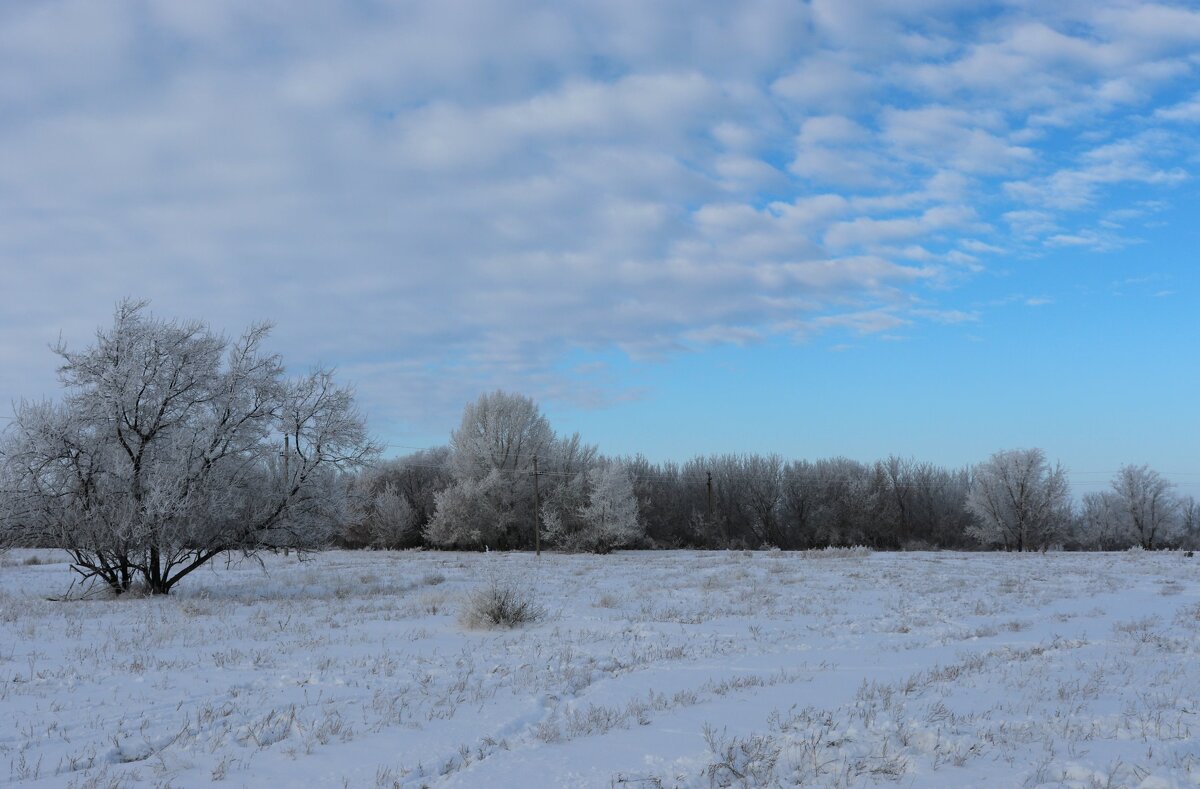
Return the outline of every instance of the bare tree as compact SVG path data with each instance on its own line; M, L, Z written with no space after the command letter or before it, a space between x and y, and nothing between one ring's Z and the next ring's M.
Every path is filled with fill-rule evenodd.
M705 487L701 471L692 472L691 467L683 468L673 462L654 464L641 455L622 460L630 474L647 538L659 545L678 547L704 545L706 533L694 525L704 522Z
M788 547L797 548L810 548L815 546L819 540L816 534L816 512L819 506L820 493L814 464L807 461L792 461L785 466L781 491L782 501L782 514Z
M1070 508L1066 475L1060 464L1050 467L1041 449L999 451L976 469L974 482L967 500L968 507L978 520L969 531L981 543L1003 545L1006 549L1033 550L1047 545L1060 535L1069 518Z
M1170 537L1177 524L1180 502L1174 491L1175 486L1155 471L1146 466L1125 465L1118 472L1112 483L1113 507L1119 513L1134 539L1146 550L1153 550L1157 541Z
M914 528L916 487L914 483L916 463L893 455L884 460L875 462L874 474L879 490L876 499L878 510L877 517L887 532L891 542L897 547L905 545L912 539Z
M745 510L749 516L748 527L760 547L764 545L779 548L792 548L783 527L782 508L783 460L778 454L764 455L744 455L740 460L741 471L745 480L743 491L745 502Z
M1113 550L1127 548L1131 544L1130 535L1121 512L1120 504L1112 493L1103 491L1086 493L1082 499L1082 506L1078 519L1079 528L1076 536L1079 543L1084 546L1103 550Z
M1181 498L1180 505L1180 536L1182 544L1190 550L1200 546L1200 504L1192 495Z
M819 503L813 517L821 545L854 545L870 542L870 534L874 528L873 515L878 509L877 501L878 489L874 484L872 469L859 462L845 458L821 459L814 464Z
M54 350L63 360L58 374L66 392L61 402L22 402L3 438L1 461L13 505L5 519L8 530L21 541L60 546L71 552L77 573L102 580L120 594L140 578L151 593L164 594L185 577L223 552L281 546L305 547L325 544L343 511L341 470L361 464L376 452L348 389L336 385L330 371L321 369L294 380L286 380L280 358L261 349L270 327L256 324L232 344L199 321L166 321L149 315L146 302L127 300L117 307L113 327L98 331L95 344L77 353L60 343Z

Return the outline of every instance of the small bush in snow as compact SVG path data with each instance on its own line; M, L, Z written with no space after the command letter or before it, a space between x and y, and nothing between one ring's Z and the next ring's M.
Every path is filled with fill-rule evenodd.
M595 601L594 606L602 608L615 608L619 607L621 601L616 595L609 593L604 593Z
M470 592L460 613L460 620L464 626L474 629L483 628L512 628L542 620L546 614L546 608L536 601L531 591L513 580L494 578Z
M867 546L835 547L831 547L833 546L820 549L811 549L802 552L802 556L806 559L824 559L858 557L864 557L872 554L873 550Z

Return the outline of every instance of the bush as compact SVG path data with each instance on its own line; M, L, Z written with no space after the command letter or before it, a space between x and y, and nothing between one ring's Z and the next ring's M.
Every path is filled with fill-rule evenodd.
M801 556L806 559L832 559L870 556L874 551L867 546L855 545L857 546L843 547L830 546L818 549L811 549L801 552Z
M512 628L539 621L546 616L546 608L535 600L531 591L518 585L514 580L494 578L470 592L460 613L460 620L464 626L474 629L485 628Z

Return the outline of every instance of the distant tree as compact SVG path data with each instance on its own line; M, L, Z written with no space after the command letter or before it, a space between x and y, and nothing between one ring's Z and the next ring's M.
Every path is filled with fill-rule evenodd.
M783 460L778 454L762 455L745 455L740 458L740 472L744 478L743 490L744 504L742 508L747 516L747 526L756 547L766 546L784 549L793 547L786 531L783 527L782 510Z
M702 529L697 527L705 517L705 484L703 471L699 469L683 468L675 462L652 463L641 455L621 460L630 473L647 539L658 545L666 547L699 547L705 544L705 535Z
M585 444L577 433L569 437L552 439L547 455L541 458L539 463L541 504L543 538L554 543L556 532L560 541L568 535L582 532L586 528L581 515L588 502L589 491L588 474L600 462L597 447Z
M77 353L60 344L54 350L64 360L58 374L66 392L61 402L22 402L0 442L0 463L8 501L3 528L22 543L60 546L70 552L77 573L99 579L120 594L140 579L151 593L166 594L183 578L222 553L272 547L308 547L325 545L345 512L344 486L338 472L360 465L377 453L349 390L335 384L331 371L320 369L296 379L285 379L281 358L261 350L269 327L256 324L232 344L200 322L167 321L148 314L146 302L127 300L118 306L112 328L99 330L95 344Z
M1102 491L1086 493L1082 498L1082 506L1079 514L1076 540L1081 547L1105 550L1116 550L1129 547L1133 542L1121 510L1119 500L1110 492Z
M480 479L462 479L435 495L435 513L426 530L426 541L436 547L467 549L491 547L511 547L506 544L505 524L511 522L512 507L505 495L512 491L509 483L498 470L493 470ZM499 507L507 507L507 512L500 511Z
M418 451L409 455L384 461L358 475L353 484L354 515L347 520L341 536L342 543L350 547L367 547L411 548L423 545L428 524L436 508L436 495L453 484L449 447L437 447ZM381 513L393 513L381 521ZM394 528L383 527L385 523L395 524Z
M429 524L426 538L435 546L517 548L532 544L534 508L532 489L534 457L547 461L555 438L549 424L531 398L496 390L466 406L459 428L452 433L450 462L456 482L438 495L436 511ZM468 523L453 520L450 511L471 517ZM467 501L484 496L484 501Z
M1152 550L1163 540L1172 538L1178 525L1180 502L1174 491L1175 486L1155 471L1146 466L1125 465L1118 472L1112 483L1113 508L1117 511L1133 538L1146 550Z
M1180 536L1182 544L1189 549L1200 547L1200 504L1192 495L1180 499Z
M875 498L878 494L871 469L860 462L845 458L820 459L814 465L818 496L818 505L814 517L820 545L848 546L872 542L869 536L874 530L873 518L878 506Z
M1070 503L1065 472L1060 465L1050 467L1041 449L1025 449L997 452L976 468L974 481L966 504L978 521L968 530L979 542L1019 551L1032 550L1043 547L1060 537L1070 517Z
M806 549L814 547L821 541L817 534L816 514L820 504L820 490L814 464L808 461L793 461L786 464L783 473L783 480L781 488L781 507L785 533L789 547Z
M908 542L902 541L901 547L911 544L958 548L965 547L972 542L966 531L973 520L967 506L967 499L970 487L970 475L968 469L952 470L942 468L930 463L918 463L912 466L910 498L912 506L911 531Z
M544 460L554 436L552 429L534 401L528 397L498 390L484 395L465 407L459 428L451 434L451 462L458 479L481 479L492 471L526 473L532 471L532 458L540 454Z
M632 544L645 534L639 519L638 505L627 469L621 463L609 462L592 467L586 474L587 501L579 510L578 526L569 532L552 512L548 519L550 536L560 545L570 550L582 550L598 553L607 553L614 549Z
M400 492L394 483L388 482L372 500L367 523L372 545L379 548L390 549L408 548L420 543L420 534L416 520L416 513L406 497Z
M874 476L879 489L875 495L878 509L877 519L881 525L884 538L893 547L901 547L913 539L917 517L916 500L918 493L915 476L916 462L893 455L882 461L877 461L874 468Z

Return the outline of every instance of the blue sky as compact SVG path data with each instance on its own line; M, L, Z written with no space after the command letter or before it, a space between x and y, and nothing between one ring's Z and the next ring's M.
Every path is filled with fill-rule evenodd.
M203 317L232 332L257 318L275 321L274 343L293 367L329 362L355 383L376 431L397 448L443 442L466 401L497 386L535 396L560 431L578 431L608 452L680 458L699 452L774 451L793 457L908 455L957 466L1002 449L1037 445L1070 468L1078 491L1101 485L1122 462L1148 463L1200 494L1197 250L1200 154L1200 10L1186 3L815 0L811 2L311 2L11 1L0 6L0 394L16 399L54 392L53 338L81 345L125 294L150 298L159 314Z

